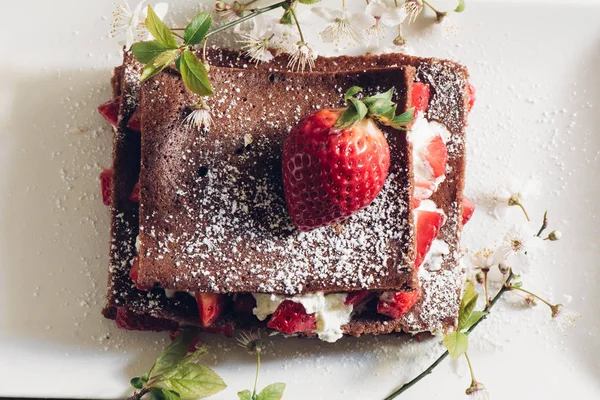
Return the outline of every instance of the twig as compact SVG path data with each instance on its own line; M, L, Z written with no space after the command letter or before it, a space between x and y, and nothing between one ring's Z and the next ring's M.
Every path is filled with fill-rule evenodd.
M145 394L149 392L149 390L148 388L144 388L139 391L139 392L128 398L126 399L129 400L138 400L142 398Z
M432 364L419 375L403 385L383 400L390 400L394 399L431 373L449 354L447 350L439 356ZM506 291L511 290L509 285L514 275L511 270L502 287L490 302L489 306L485 307L484 311L489 312ZM471 333L483 320L487 318L487 315L486 315L469 328L466 332L467 335Z

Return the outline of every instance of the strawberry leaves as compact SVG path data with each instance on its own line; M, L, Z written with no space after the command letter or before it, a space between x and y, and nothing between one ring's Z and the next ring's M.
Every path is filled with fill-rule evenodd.
M360 121L366 116L371 118L384 125L392 127L399 130L404 130L413 120L414 111L412 108L399 115L396 115L397 104L392 101L394 92L394 88L382 93L360 99L353 97L363 90L357 86L353 86L345 92L344 99L347 104L347 108L339 119L336 124L336 128L341 129L345 129Z

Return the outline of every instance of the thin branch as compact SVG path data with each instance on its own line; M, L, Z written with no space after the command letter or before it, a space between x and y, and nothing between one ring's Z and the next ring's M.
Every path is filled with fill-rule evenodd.
M404 384L390 395L383 400L390 400L394 399L428 375L449 355L449 351L445 351L426 369L416 377L410 381ZM489 312L506 291L508 291L510 287L509 285L514 275L511 269L502 287L490 302L489 306L484 309L484 311ZM486 315L470 327L466 332L467 335L471 333L489 314Z
M282 1L266 7L254 10L249 14L236 20L226 24L209 32L206 36L207 38L222 31L226 30L232 27L263 13L279 8L288 3L288 0Z
M149 392L149 390L148 388L144 388L139 391L139 392L128 398L126 399L129 400L138 400L142 398L145 394Z

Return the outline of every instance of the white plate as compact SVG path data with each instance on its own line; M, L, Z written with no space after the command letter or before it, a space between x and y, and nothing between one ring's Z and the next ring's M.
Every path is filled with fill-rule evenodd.
M111 68L120 63L119 44L108 35L114 1L14 1L3 6L0 110L0 395L114 398L128 394L128 379L144 371L166 343L166 334L122 332L99 315L105 296L109 212L101 204L97 175L110 161L111 130L94 109L110 96ZM422 22L408 31L410 45L417 54L452 58L468 65L479 96L471 117L467 193L479 199L507 181L510 176L536 176L543 182L543 195L527 205L538 221L545 207L550 210L551 226L563 230L564 239L551 245L537 267L525 279L526 285L557 301L564 301L563 292L573 296L572 307L584 315L566 338L552 329L546 308L529 309L504 301L472 337L470 353L478 375L496 399L565 398L600 399L599 277L600 231L596 202L600 199L597 177L600 172L600 2L566 1L506 2L470 1L466 13L454 15L441 26ZM417 372L440 351L435 341L421 344L392 337L346 339L332 345L310 340L274 339L265 359L259 387L275 381L287 382L286 399L379 399ZM229 339L206 337L210 350L208 361L230 386L214 399L233 399L236 392L251 385L254 361ZM434 373L404 396L413 399L462 399L469 381L464 364L445 361ZM496 221L480 208L466 229L465 247L475 249L498 240L509 222ZM172 2L174 20L195 13L194 2ZM522 220L517 210L511 210L511 219ZM314 43L318 24L309 30ZM336 54L320 45L319 51Z

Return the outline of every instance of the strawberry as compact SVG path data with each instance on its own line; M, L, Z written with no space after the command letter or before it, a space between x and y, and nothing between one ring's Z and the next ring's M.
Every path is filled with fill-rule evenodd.
M414 82L412 86L411 100L411 104L414 109L414 113L415 117L419 112L425 112L428 106L430 97L430 88L427 84L420 82Z
M472 108L476 100L476 91L475 87L471 84L469 82L468 87L468 99L469 97L467 111L471 111Z
M268 327L284 333L289 334L314 330L317 328L316 317L314 314L307 314L305 308L302 304L289 300L284 300L277 308L267 324Z
M415 304L419 297L419 291L417 290L407 292L384 292L380 297L377 307L377 313L388 316L395 319L399 318L408 312Z
M308 231L344 220L357 211L367 206L377 197L383 186L388 172L390 160L389 146L381 130L375 125L375 121L399 129L404 129L412 120L412 110L396 116L396 105L391 101L393 90L359 100L352 96L362 89L352 86L345 95L348 106L346 109L326 109L315 112L304 118L297 126L292 129L283 146L282 165L283 183L287 206L292 222L302 231Z
M206 293L196 293L195 295L199 312L201 324L205 327L209 326L222 314L229 304L230 298L226 294Z
M101 191L102 195L102 200L104 205L110 206L112 202L112 181L114 173L112 169L104 169L100 174Z
M116 97L111 100L97 107L98 112L110 123L114 126L116 126L118 122L118 115L121 99L120 97Z
M463 195L461 204L462 212L462 225L464 226L471 218L474 212L475 208L475 207L472 201L465 196L464 197Z
M364 302L370 298L374 293L374 292L369 291L366 290L362 291L357 291L349 292L346 297L344 304L344 305L348 306L351 305L356 307L358 305Z
M133 282L134 282L137 289L143 291L147 291L151 289L151 287L145 286L143 286L138 283L139 265L139 261L138 256L134 257L132 261L132 265L130 269L129 275Z
M138 180L134 186L130 195L129 199L134 202L139 203L140 199L140 185Z
M163 331L173 331L178 329L179 325L177 322L168 319L158 318L145 314L138 314L125 307L117 307L116 317L115 319L117 326L121 329L129 330L152 331L158 332Z
M140 116L141 113L139 108L134 112L129 119L126 127L131 130L140 133L141 131L141 121Z
M437 236L440 228L444 222L444 216L442 213L435 211L417 210L415 213L416 223L415 221L416 231L416 254L414 263L416 268L420 267L422 262L430 248L433 241Z
M422 200L429 199L432 195L435 189L435 186L433 182L416 180L414 183L413 198L413 209L416 209L420 204Z
M426 162L430 165L432 173L432 177L434 180L446 174L445 173L447 162L448 157L446 144L439 134L432 138L426 147L424 153L424 158Z

